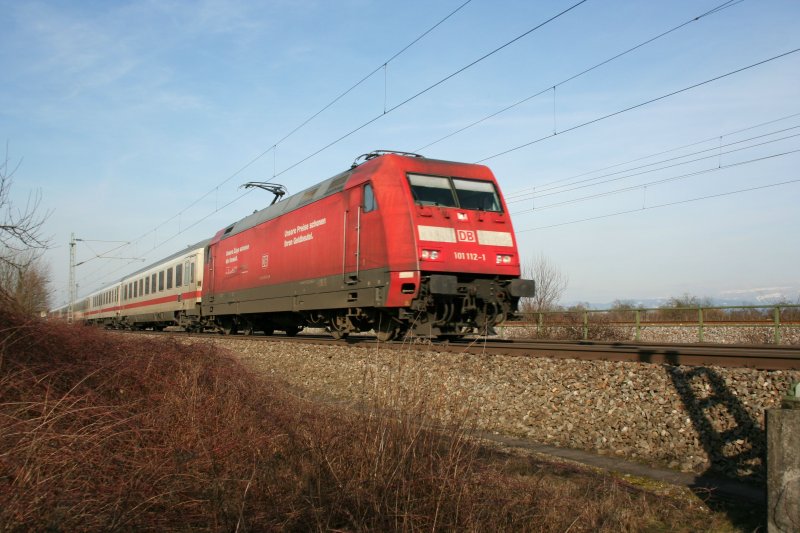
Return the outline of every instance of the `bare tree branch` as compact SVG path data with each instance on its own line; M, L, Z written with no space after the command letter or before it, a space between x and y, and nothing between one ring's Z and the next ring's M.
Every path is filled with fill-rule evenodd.
M542 254L524 264L522 270L523 278L535 280L536 286L536 293L534 297L524 299L521 306L522 310L528 312L543 312L555 310L568 285L568 276Z
M10 195L14 175L21 165L21 159L12 168L9 158L8 144L7 142L4 157L0 165L0 264L15 267L20 271L29 265L22 260L28 250L44 250L48 245L48 240L42 236L43 225L51 213L49 212L41 213L41 193L37 191L29 195L23 209L13 206Z

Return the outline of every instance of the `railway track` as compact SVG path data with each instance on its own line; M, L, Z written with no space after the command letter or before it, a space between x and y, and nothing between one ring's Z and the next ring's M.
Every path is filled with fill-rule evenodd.
M441 341L417 339L379 343L382 348L434 350L462 353L487 354L499 354L526 357L542 357L566 359L619 361L694 366L710 366L755 368L761 370L800 370L800 346L772 345L632 343L623 342L504 340L498 339L470 338L455 341ZM295 337L277 336L237 336L238 339L247 339L257 342L288 342L327 345L338 345L365 348L374 347L378 342L374 336L360 335L334 341L329 335L302 334ZM171 335L200 336L205 335L173 332L164 332Z

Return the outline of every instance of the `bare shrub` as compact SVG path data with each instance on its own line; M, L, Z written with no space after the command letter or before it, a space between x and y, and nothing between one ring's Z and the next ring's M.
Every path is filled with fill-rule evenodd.
M582 313L572 313L566 316L566 323L563 328L563 338L573 340L618 341L630 340L631 337L630 328L621 327L614 324L612 318L605 313L589 312L586 316L586 323L584 323Z
M698 321L698 309L703 308L710 307L714 304L710 298L702 298L687 294L677 297L672 297L664 304L659 307L658 320L673 322Z
M49 286L50 282L49 270L36 253L27 252L7 257L8 261L0 261L0 292L12 299L17 307L24 312L31 314L40 314L49 310L51 293Z
M535 296L531 298L524 298L521 302L520 311L529 313L552 311L556 308L568 285L568 276L541 253L534 259L524 264L522 270L522 276L527 279L532 279L535 283Z

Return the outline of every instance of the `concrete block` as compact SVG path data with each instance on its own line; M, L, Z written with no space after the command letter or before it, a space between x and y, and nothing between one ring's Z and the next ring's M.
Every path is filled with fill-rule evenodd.
M768 533L800 533L800 409L770 409L766 411L768 488Z

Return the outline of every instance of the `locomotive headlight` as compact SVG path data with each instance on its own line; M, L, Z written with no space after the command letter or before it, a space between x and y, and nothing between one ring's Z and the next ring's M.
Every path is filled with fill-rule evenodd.
M507 264L511 264L512 257L511 255L503 254L497 254L496 259L496 264L501 264L505 265Z
M439 250L435 250L423 249L421 254L421 258L424 260L438 260L440 256L440 254Z

